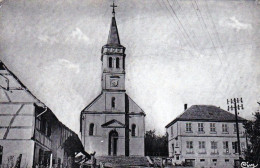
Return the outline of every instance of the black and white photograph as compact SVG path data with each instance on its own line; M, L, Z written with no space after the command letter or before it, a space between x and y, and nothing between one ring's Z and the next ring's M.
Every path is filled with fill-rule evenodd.
M0 168L185 168L260 168L260 0L254 0L46 0L0 0Z

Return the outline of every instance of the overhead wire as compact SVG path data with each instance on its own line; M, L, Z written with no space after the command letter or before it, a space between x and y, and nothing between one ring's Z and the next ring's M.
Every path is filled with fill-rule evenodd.
M172 12L176 18L185 35L189 40L189 41L194 49L196 50L196 48L192 41L192 40L187 32L179 18L176 13L172 6L169 2L169 0L166 0L169 5ZM165 2L163 0L161 1Z
M207 26L203 17L200 9L196 0L192 0L194 1L197 8L197 10L195 9L195 8L193 5L195 12L196 10L196 14L198 16L198 19L199 17L197 14L197 11L198 11L200 15L200 17L204 26L207 33L214 49L218 57L221 64L222 64L222 60L220 58L219 53L218 53L214 42L211 36ZM199 20L201 24L200 18Z
M178 33L176 29L177 34L176 35L180 36L181 34L184 40L185 38L185 40L190 46L189 41L183 34L180 28L176 22L172 14L168 8L167 7L165 3L163 2L164 5L171 16L172 19L171 20L168 16L167 14L167 16L171 23L172 23L172 20L174 21L177 26L177 27L179 31L178 30ZM179 47L183 50L188 51L191 56L193 56L193 55L190 50L185 49L181 47ZM159 1L160 0L157 0L157 2L161 7L162 9L163 7Z

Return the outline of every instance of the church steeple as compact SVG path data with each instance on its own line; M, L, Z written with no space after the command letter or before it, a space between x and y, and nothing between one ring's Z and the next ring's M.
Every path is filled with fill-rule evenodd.
M114 4L110 6L113 7L112 14L112 20L108 37L107 44L102 47L102 52L101 50L102 56L101 55L102 65L102 71L103 69L102 78L102 89L103 91L116 92L120 92L125 91L125 47L120 44L119 34L118 31L115 16L115 4L113 3Z
M115 6L113 1L113 5L110 6L113 7L112 14L113 14L110 28L108 39L107 44L110 45L120 45L120 41L117 27L115 16L115 7L117 7L116 4Z

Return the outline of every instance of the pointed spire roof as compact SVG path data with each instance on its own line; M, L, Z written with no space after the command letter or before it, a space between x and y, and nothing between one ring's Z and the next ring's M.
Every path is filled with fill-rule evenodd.
M116 20L114 16L113 15L112 20L109 33L107 44L120 45L120 41L117 27L116 22Z
M110 28L108 39L107 44L112 45L110 44L115 45L120 45L120 41L117 27L115 16L115 9L113 8L118 7L114 5L114 1L112 6L111 4L111 7L113 7L112 14L113 14Z

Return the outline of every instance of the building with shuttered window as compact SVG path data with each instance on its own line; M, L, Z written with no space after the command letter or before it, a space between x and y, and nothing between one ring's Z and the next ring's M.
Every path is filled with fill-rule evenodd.
M180 164L185 163L186 165L198 167L233 167L237 162L239 158L238 152L237 137L237 133L235 121L235 115L220 108L212 105L194 105L187 109L186 110L187 105L185 105L185 111L179 116L172 121L166 126L166 130L168 135L168 143L169 157L171 157L174 164ZM246 142L245 131L243 127L243 122L246 120L238 116L240 142L241 150L244 151L246 147Z

